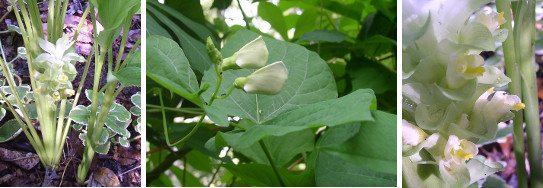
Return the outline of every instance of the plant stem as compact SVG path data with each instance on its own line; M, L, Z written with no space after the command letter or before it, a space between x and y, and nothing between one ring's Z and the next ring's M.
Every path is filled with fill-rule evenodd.
M162 109L162 108L166 110L177 112L193 114L203 114L203 110L202 112L200 108L193 108L195 109L189 108L180 108L166 107L162 107L158 105L148 104L145 106L148 108L153 108Z
M496 0L496 5L498 12L504 12L504 18L508 21L501 25L501 29L507 29L510 33L502 45L504 53L504 58L506 66L507 75L513 80L509 83L509 90L512 95L522 96L521 76L520 75L515 52L515 39L512 34L513 32L512 26L510 0ZM513 135L515 156L517 163L517 170L516 170L518 185L519 188L527 188L527 178L525 164L525 148L524 139L523 116L523 110L513 112L515 116L513 120L514 131Z
M285 185L276 167L271 155L268 150L265 144L262 140L259 140L259 143L262 149L265 153L267 158L270 163L271 166L279 182L282 187L285 187Z
M526 128L528 152L528 156L531 174L530 183L531 187L539 188L543 187L542 161L541 144L541 133L539 117L539 106L537 94L537 89L535 61L535 51L534 47L535 39L535 0L521 0L516 3L517 10L515 17L515 30L514 30L517 53L516 53L520 63L520 68L522 79L522 99L526 105L524 115L526 123Z
M249 23L249 22L245 13L241 5L240 0L237 0L238 5L242 14L244 20L246 24L247 29L250 30L251 30Z

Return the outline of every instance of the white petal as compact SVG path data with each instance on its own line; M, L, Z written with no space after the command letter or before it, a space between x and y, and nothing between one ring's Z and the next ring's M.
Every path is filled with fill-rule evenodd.
M247 77L247 83L243 86L244 90L248 93L252 93L273 95L280 92L284 86L288 77L288 71L286 67L282 61L277 62L273 63L262 68L256 71Z

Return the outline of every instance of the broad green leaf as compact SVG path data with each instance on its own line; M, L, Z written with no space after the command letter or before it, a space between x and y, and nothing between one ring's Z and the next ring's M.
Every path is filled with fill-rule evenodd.
M293 157L301 153L313 150L314 144L314 135L312 131L308 129L300 131L294 132L280 136L272 136L264 138L263 141L267 148L268 148L273 160L277 166L283 166L292 160ZM269 162L263 150L259 143L254 143L251 147L247 148L239 148L235 146L237 145L232 145L234 150L240 152L254 161L261 164L265 164L269 165ZM243 134L239 133L230 134L228 133L221 133L220 135L229 143L234 143L239 142L240 136Z
M270 136L280 136L289 133L313 127L318 127L323 125L334 126L352 122L365 121L372 121L373 119L370 109L375 109L374 104L375 104L373 92L370 90L358 90L348 95L337 99L333 99L305 106L282 114L263 125L257 125L249 129L243 134L238 142L233 144L235 147L244 148L251 146L252 144L265 137Z
M274 95L248 94L238 89L234 90L230 96L225 99L215 100L212 105L220 108L223 113L234 116L238 116L242 118L247 118L258 124L262 124L274 118L283 112L317 102L335 98L337 97L336 87L333 75L328 66L316 53L309 51L302 46L285 42L263 37L269 52L268 64L278 61L283 61L289 73L289 76L281 93ZM256 38L258 35L250 31L244 29L237 32L224 47L222 50L223 57L228 57L238 50L244 45ZM230 88L235 78L247 76L255 70L244 69L224 71L222 84L219 90L219 95L227 92ZM216 88L216 71L212 68L206 71L202 80L202 85L209 84L209 88ZM201 94L203 101L209 101L214 89L209 89Z
M234 175L242 179L247 185L263 187L273 187L280 186L279 180L277 178L271 167L267 165L257 164L241 164L237 165L231 164L224 164L223 166L230 172ZM297 174L294 172L281 168L277 168L278 172L283 180L286 186L291 187L310 187L315 186L314 178L312 174Z
M298 19L295 26L295 32L293 37L294 39L299 38L305 33L312 31L316 26L316 21L318 17L318 12L312 8L308 8L303 10L303 12Z
M207 156L198 151L194 150L186 154L186 162L195 169L201 171L209 173L213 173L212 168L210 157Z
M204 15L203 9L201 5L199 0L186 0L182 1L174 0L166 0L164 4L170 7L175 8L176 11L182 13L192 20L193 20L203 25L204 24L206 23L206 19ZM157 1L155 0L151 0L153 1L146 1L149 3L153 3Z
M230 5L232 2L232 0L214 0L212 5L211 8L216 8L220 10L223 10L230 6Z
M128 63L126 66L114 74L119 80L121 84L125 87L130 86L140 86L141 84L141 50L138 50L138 51L134 53L132 57L128 61L123 63Z
M344 41L344 40L349 37L345 34L338 31L332 30L314 30L316 31L304 33L296 42L311 41L321 41L334 42L338 43Z
M287 31L288 30L282 11L278 7L273 4L268 2L262 1L263 2L259 2L258 9L258 16L259 16L264 20L268 22L271 26L273 28L279 33L284 40L288 40L289 39Z
M216 33L215 33L205 26L189 18L182 13L181 13L177 11L172 7L166 6L159 3L155 1L149 1L149 3L155 6L159 9L163 10L164 15L171 15L170 18L173 18L179 21L186 26L186 29L190 29L195 35L192 36L198 37L200 41L204 41L208 38L206 37L210 37L213 39L215 46L220 46L220 44L216 41L218 41ZM188 33L190 32L186 30L185 30L184 31Z
M396 173L397 169L396 138L396 115L378 111L373 112L375 122L368 121L360 123L360 127L358 133L347 140L338 137L336 132L334 137L334 131L340 131L343 135L345 130L337 129L333 129L325 133L317 147L319 153L316 161L315 174L316 182L318 186L378 186L382 187L397 186ZM326 135L333 135L329 137Z
M148 14L146 15L147 21L146 27L147 31L146 36L158 35L163 36L167 38L172 38L172 37L165 28L162 27L155 19L151 14Z
M147 7L148 13L152 14L165 25L169 26L169 28L177 38L187 57L190 61L195 70L202 73L209 68L213 64L209 58L207 53L206 48L204 43L194 38L181 28L174 22L154 8L150 6ZM149 51L146 53L150 53Z
M125 19L128 15L131 10L135 7L139 7L141 2L138 0L125 0L121 1L99 0L92 0L93 5L98 9L98 16L100 19L101 23L105 29L113 29L118 27Z
M201 103L196 93L198 92L198 83L195 75L191 68L187 59L184 54L183 50L179 47L177 43L170 39L160 36L151 36L147 38L147 66L146 75L166 88L198 105Z
M170 166L170 171L175 175L181 184L183 183L183 180L185 180L185 184L180 186L187 187L204 187L204 186L200 181L200 180L193 175L190 171L184 171L177 167L173 166L171 168Z
M22 131L22 129L18 122L14 119L11 119L0 126L0 143L6 142L18 136ZM3 109L4 108L0 108L0 114ZM5 114L5 109L4 112Z

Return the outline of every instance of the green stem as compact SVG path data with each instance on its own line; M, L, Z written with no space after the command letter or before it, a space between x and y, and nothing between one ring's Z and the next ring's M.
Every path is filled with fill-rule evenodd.
M246 24L247 29L250 30L251 30L249 23L249 22L245 13L243 9L239 0L237 0L238 5L242 14L244 20Z
M535 61L535 50L534 46L535 40L535 0L527 0L517 1L516 7L517 7L515 18L515 30L514 30L517 53L516 53L520 63L520 69L522 78L522 99L526 105L524 116L526 123L526 128L528 152L528 158L530 166L531 175L530 182L531 187L539 188L543 187L542 161L541 142L541 133L539 117L539 106L537 94L537 89Z
M259 143L262 149L265 153L268 160L279 182L282 187L285 187L285 185L279 173L278 172L277 167L276 167L271 155L265 144L262 140L259 140Z
M233 84L232 86L228 92L228 93L222 96L215 97L218 99L223 99L227 97L232 93L235 88L235 87Z
M163 99L161 90L157 93L159 94L159 98L162 110L163 128L164 133L166 140L167 145L170 147L171 147L183 142L192 136L197 130L201 125L203 120L206 115L206 113L202 114L198 122L194 128L185 136L180 140L172 144L170 141L169 136L167 124L165 111Z
M515 116L513 120L514 131L513 135L515 156L517 163L517 170L516 170L518 185L519 188L527 188L527 178L525 164L525 145L524 143L523 110L513 112ZM513 80L509 84L509 90L512 95L522 96L521 77L519 71L519 66L517 63L517 58L515 52L515 39L512 34L509 34L502 45L504 53L504 58L506 66L507 75ZM504 18L508 21L501 25L501 29L506 29L512 33L511 7L509 0L496 0L497 12L504 12Z
M148 104L145 106L148 108L157 108L155 109L159 110L163 108L166 110L177 112L193 114L203 114L203 110L202 112L200 108L189 109L185 108L180 108L166 107L162 107L158 105Z

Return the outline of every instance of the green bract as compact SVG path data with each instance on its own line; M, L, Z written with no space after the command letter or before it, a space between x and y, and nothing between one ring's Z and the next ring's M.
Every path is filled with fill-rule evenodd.
M403 167L415 166L419 164L433 165L438 171L428 172L440 178L440 182L421 177L417 180L408 180L408 182L422 182L427 187L466 187L495 172L504 169L500 163L482 162L478 159L478 150L475 144L481 139L494 140L498 128L496 123L511 119L514 115L509 111L523 109L524 105L517 96L507 94L503 91L494 91L494 87L502 87L510 81L498 67L486 65L483 57L478 54L482 51L492 51L496 48L494 43L503 41L508 31L497 28L505 22L503 14L494 12L477 12L474 19L468 20L479 7L489 2L476 0L441 1L408 0L403 3L403 31L404 35L403 58L403 117L402 134L404 162L414 163Z

